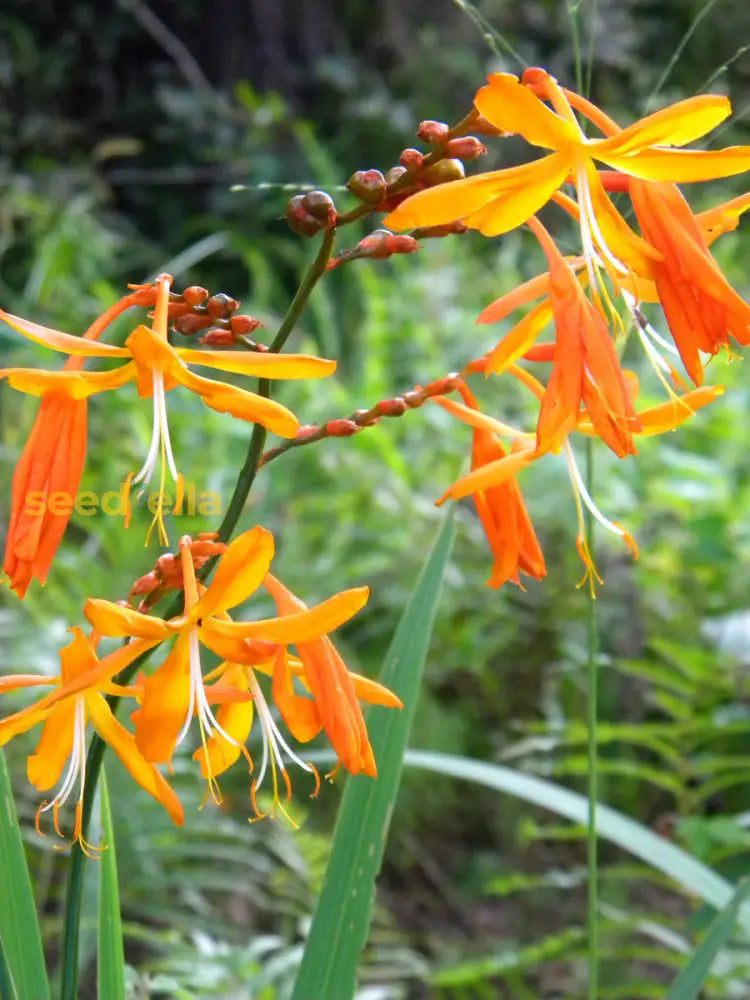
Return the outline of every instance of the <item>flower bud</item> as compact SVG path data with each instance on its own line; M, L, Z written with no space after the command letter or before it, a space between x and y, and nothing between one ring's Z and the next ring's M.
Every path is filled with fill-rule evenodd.
M214 347L232 347L236 345L237 339L235 335L231 329L215 328L209 330L200 338L198 342L201 346Z
M403 399L399 397L381 401L376 406L376 410L380 415L390 417L395 417L403 415L407 410L407 406Z
M445 147L445 155L449 157L455 157L461 160L468 161L474 160L481 156L486 155L488 148L473 136L466 136L453 139L448 142Z
M456 159L443 159L425 169L421 177L429 186L433 186L464 178L465 174L464 167L460 160Z
M378 229L364 238L355 249L357 256L383 259L395 254L413 253L418 249L417 241L411 236L393 233L386 229Z
M392 167L388 170L385 176L386 183L390 187L403 177L407 172L406 167L400 165Z
M407 148L400 154L400 164L412 173L417 172L422 168L424 160L424 155L418 150L411 148Z
M182 294L182 298L185 304L191 308L199 306L205 301L208 296L208 290L200 286L190 286L185 288Z
M230 316L230 326L232 333L236 336L241 336L250 334L263 325L261 321L249 315L243 314Z
M427 120L420 123L416 133L417 138L424 142L435 145L441 144L446 141L449 133L449 127L446 123L435 121Z
M471 124L472 130L480 134L495 137L502 136L506 136L510 134L505 130L496 126L480 114L473 119Z
M206 329L214 324L215 320L210 315L198 315L194 313L187 313L174 319L174 329L178 332L186 336L191 336L198 332Z
M218 293L209 297L205 304L205 307L212 320L229 317L239 306L239 301L232 298L224 293Z
M468 231L468 227L462 222L458 220L450 223L417 229L413 231L412 235L415 239L430 238L439 238L454 235L462 234Z
M302 205L307 213L316 219L324 223L327 229L335 226L337 214L333 200L325 191L315 190L305 194L302 199Z
M359 429L357 424L353 421L348 419L336 419L327 422L325 425L325 430L328 436L339 437L353 436Z
M300 194L291 198L287 204L285 213L287 221L291 229L300 236L314 236L324 228L324 223L309 213L303 204L305 196Z
M350 192L362 201L368 204L378 204L386 193L386 179L379 170L373 169L365 171L357 171L350 178L346 186Z

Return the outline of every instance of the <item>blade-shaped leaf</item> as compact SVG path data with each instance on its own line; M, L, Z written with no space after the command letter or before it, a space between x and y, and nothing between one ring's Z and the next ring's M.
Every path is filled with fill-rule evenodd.
M102 770L99 783L100 818L102 831L102 840L106 847L100 859L97 965L98 987L98 996L110 1000L125 1000L126 992L124 971L125 965L119 897L117 864L108 790L105 771Z
M718 910L725 908L732 898L735 886L685 851L627 816L605 805L599 804L596 811L597 832L600 837L610 841L667 875ZM582 825L587 824L588 804L584 796L549 781L503 766L458 756L429 751L409 750L405 758L406 764L475 783L509 794L556 813ZM744 928L750 929L750 907L739 907L738 916Z
M701 943L673 982L664 1000L696 1000L717 955L730 939L737 921L740 908L750 895L750 881L743 881L738 888L722 912L717 915Z
M443 576L453 542L453 520L449 513L403 614L386 659L380 681L397 693L404 703L403 711L372 709L368 717L368 728L380 775L374 782L363 778L348 779L338 815L328 867L291 1000L310 1000L311 996L334 1000L349 1000L355 993L357 963L368 934L372 915L375 881L381 865L389 825L403 769L403 757L418 698L423 668L434 622Z
M22 839L4 755L0 749L0 937L9 975L19 1000L30 998L49 1000L50 994L45 968L44 955L32 887L23 847Z

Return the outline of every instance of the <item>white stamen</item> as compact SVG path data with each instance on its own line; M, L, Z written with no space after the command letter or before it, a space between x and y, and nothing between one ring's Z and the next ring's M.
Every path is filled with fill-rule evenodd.
M181 743L188 731L196 705L201 728L208 739L217 733L225 740L236 748L240 744L222 728L216 719L209 705L204 688L200 657L200 645L197 630L191 629L188 636L189 652L190 688L189 704L186 718L177 740L177 746Z
M575 459L570 443L566 440L564 447L570 475L574 488L580 496L584 504L594 517L603 527L622 538L626 538L626 532L604 516L595 504L586 487Z
M255 676L251 672L249 683L250 688L261 724L263 744L263 754L261 766L258 776L255 781L255 786L260 787L264 777L269 757L269 751L272 758L277 762L282 773L286 772L280 747L284 749L291 760L305 771L314 773L314 768L300 759L291 749L276 725L264 696Z
M132 481L134 485L143 482L144 488L147 486L156 467L162 444L163 444L169 470L175 483L179 477L173 454L168 424L164 384L162 372L154 369L152 373L153 421L152 436L148 455L141 469Z
M81 696L76 701L74 723L73 745L62 785L53 799L40 808L39 813L64 805L70 795L80 775L80 799L82 798L86 772L85 763L86 752L85 739L85 713L84 700Z

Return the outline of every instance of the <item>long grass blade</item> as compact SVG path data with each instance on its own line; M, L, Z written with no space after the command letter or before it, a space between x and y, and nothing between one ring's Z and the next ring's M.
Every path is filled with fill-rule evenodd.
M98 996L110 1000L126 1000L126 991L124 971L125 965L119 896L117 863L106 773L102 770L99 786L100 817L103 843L106 847L100 860L97 966Z
M715 918L702 942L673 982L663 1000L696 1000L718 954L728 943L734 930L740 908L750 895L750 880L741 883L727 905Z
M314 996L330 1000L349 1000L355 993L357 964L368 935L372 914L375 887L402 772L404 753L412 723L443 578L453 542L453 521L449 513L403 615L386 658L380 680L397 693L404 703L403 711L373 709L367 721L379 771L377 780L349 779L342 798L326 874L291 1000L309 1000Z
M45 969L44 955L32 887L4 754L0 751L0 938L5 966L4 978L10 979L18 1000L49 1000L50 992Z

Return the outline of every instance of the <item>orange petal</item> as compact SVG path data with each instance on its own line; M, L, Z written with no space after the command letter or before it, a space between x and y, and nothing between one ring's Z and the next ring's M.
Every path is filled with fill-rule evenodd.
M292 677L292 672L287 651L284 647L280 647L276 654L272 686L273 699L285 723L296 740L301 743L309 742L320 732L322 725L320 713L314 700L303 697L295 692Z
M143 639L159 641L167 638L175 632L161 619L149 616L106 600L98 599L89 599L84 608L84 615L96 631L111 637L135 637Z
M467 496L479 490L484 490L504 483L540 456L534 449L523 449L511 453L502 458L474 470L456 480L446 492L445 496L457 500Z
M620 157L609 153L595 155L606 163L628 175L648 180L687 183L727 177L750 170L750 146L736 146L717 151L693 151L677 149L649 149L631 156Z
M488 354L485 363L485 373L492 372L500 374L517 361L529 350L540 333L551 321L553 314L551 300L547 299L537 305L517 324L512 328Z
M237 537L229 546L219 562L209 587L200 599L192 614L193 619L207 617L224 611L245 601L262 583L274 554L274 542L272 534L259 525Z
M723 121L732 112L729 99L721 95L700 95L673 104L642 119L606 139L589 142L592 155L598 158L604 153L620 156L630 156L652 146L682 146L706 134Z
M62 371L49 371L21 368L0 369L0 378L7 378L9 385L16 390L32 395L41 396L46 394L63 393L71 399L83 399L100 392L118 388L134 379L136 373L135 366L130 363L108 372Z
M176 348L176 352L183 363L218 369L239 374L276 379L302 379L330 376L336 369L336 361L298 354L282 354L245 351L195 350Z
M135 736L137 747L147 761L158 763L170 761L179 735L187 717L190 699L189 633L187 631L179 636L171 652L154 673L144 681L141 707L131 714L131 718L136 728Z
M0 308L0 319L26 337L51 349L71 355L93 357L129 357L129 351L124 348L119 348L93 340L71 335L33 322L8 313Z
M27 758L27 776L31 784L41 791L51 788L56 784L73 750L75 717L76 711L76 699L72 698L61 704L56 705L44 724L36 752Z
M173 822L178 825L183 825L184 819L182 806L176 794L153 764L146 761L138 749L134 736L117 721L102 695L96 694L87 698L87 706L92 723L103 740L111 746L135 781L164 806Z
M254 701L248 700L226 703L221 706L216 716L218 723L224 731L235 740L236 745L226 740L218 733L209 738L205 747L200 747L192 756L199 763L203 777L208 780L210 776L219 776L237 761L250 734L254 712ZM229 664L222 677L222 683L235 686L239 692L246 694L249 690L245 668L236 664Z
M495 126L508 132L521 135L531 144L551 149L558 149L581 143L582 136L576 127L553 112L512 74L496 73L488 77L488 84L477 92L474 103L478 111Z

